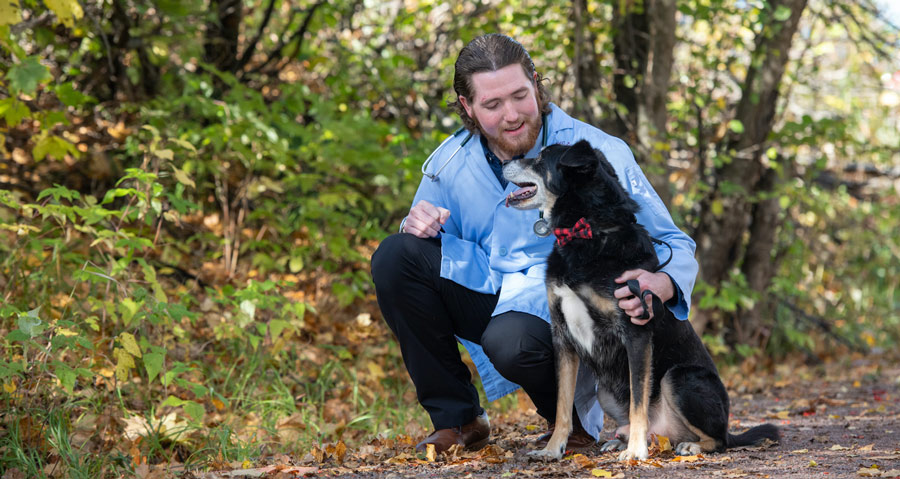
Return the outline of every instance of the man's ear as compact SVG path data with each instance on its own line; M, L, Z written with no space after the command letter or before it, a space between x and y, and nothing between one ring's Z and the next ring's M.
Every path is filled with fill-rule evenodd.
M470 118L474 118L471 108L466 97L464 96L459 96L458 99L460 103L463 107L467 114Z
M559 162L560 166L575 168L582 170L592 170L597 165L598 161L593 148L587 140L581 140L568 148L561 156Z

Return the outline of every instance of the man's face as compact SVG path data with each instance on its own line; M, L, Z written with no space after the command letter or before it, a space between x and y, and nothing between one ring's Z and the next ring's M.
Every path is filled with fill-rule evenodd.
M527 153L535 144L541 128L541 120L534 79L527 77L519 64L511 64L496 71L476 73L472 75L472 98L460 97L460 101L469 116L475 120L481 132L487 140L492 151L503 161L508 161L514 156Z

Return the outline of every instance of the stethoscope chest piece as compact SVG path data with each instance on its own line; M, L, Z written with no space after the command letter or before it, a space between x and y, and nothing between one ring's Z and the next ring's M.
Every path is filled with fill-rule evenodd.
M540 237L546 237L550 235L551 229L548 221L543 218L543 212L540 212L540 218L533 224L533 230L536 235Z

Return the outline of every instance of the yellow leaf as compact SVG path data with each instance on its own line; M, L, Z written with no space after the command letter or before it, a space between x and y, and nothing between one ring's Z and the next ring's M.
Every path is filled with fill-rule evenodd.
M781 411L775 414L775 417L781 419L786 419L789 417L790 413L789 411L785 410Z
M114 355L116 358L116 367L115 371L117 379L122 382L128 381L130 370L135 367L133 356L123 349L119 348L114 348Z
M140 358L142 356L140 348L137 343L135 337L131 333L123 332L119 335L119 341L125 350L133 356Z
M673 461L671 462L695 462L699 460L700 459L700 455L692 455L690 456L677 456L671 460Z
M539 426L530 424L528 425L525 426L525 427L527 431L534 431L539 429Z
M369 361L367 364L367 367L371 375L377 379L385 378L385 374L383 370L380 365L379 365L373 361Z
M61 335L67 337L76 336L79 334L78 333L72 330L65 328L61 328L57 330L57 333ZM2 0L0 0L0 3L2 3Z
M74 21L83 17L83 11L77 0L45 0L46 6L56 14L61 23L70 28L74 27Z
M818 465L816 461L812 460L810 460L808 466L809 467L816 467Z
M248 460L244 460L241 466L242 466L243 469L249 469L252 465L252 463Z
M612 478L613 476L611 472L603 469L596 468L591 471L592 476L597 477L599 477Z
M830 450L835 451L846 450L850 448L846 447L845 447L838 444L834 444L830 449Z
M0 26L9 25L13 25L21 21L21 12L17 0L0 0Z
M11 394L15 392L17 388L15 383L13 382L4 382L3 387L3 389L7 394ZM0 1L1 4L3 2L1 1Z
M432 462L434 462L436 458L436 454L435 445L430 443L426 445L426 457L427 461Z
M225 405L222 401L217 398L212 398L211 402L216 409L216 410L221 411L225 409Z
M872 451L874 446L874 443L859 448L858 450L861 451Z
M808 453L808 449L800 449L798 450L794 450L790 452L796 454L801 454Z
M187 186L191 186L192 188L196 188L196 185L193 179L192 179L182 170L178 168L173 165L173 168L176 179L181 183Z
M664 436L656 435L657 439L659 443L661 453L662 452L672 450L673 448L670 441L668 437Z
M712 211L715 216L720 216L722 215L724 211L724 207L723 203L719 199L715 200L711 203L711 209Z

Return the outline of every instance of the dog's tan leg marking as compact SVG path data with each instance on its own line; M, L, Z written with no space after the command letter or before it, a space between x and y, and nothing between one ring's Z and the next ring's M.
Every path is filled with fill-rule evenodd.
M583 285L579 288L578 293L581 297L586 299L588 303L604 315L613 315L618 314L618 310L617 303L612 299L603 297L596 293L594 289L587 285Z
M629 412L630 431L627 448L619 456L620 461L633 459L644 460L648 458L649 452L647 439L649 430L649 410L651 369L652 365L652 344L648 339L641 355L635 354L629 356L634 356L634 360L629 359L629 363L631 379L631 398Z
M710 437L697 427L689 423L678 407L674 394L674 388L667 374L661 382L660 407L659 416L655 418L654 423L651 427L651 433L667 436L675 446L675 452L680 455L694 455L704 452L711 452L717 450L719 446L714 438Z
M570 434L573 428L573 410L575 386L579 361L578 356L572 351L558 351L558 377L559 375L557 410L554 433L545 448L546 452L556 459L562 458Z
M554 432L545 448L541 450L529 452L530 456L546 459L560 459L564 453L568 438L573 427L572 414L576 381L579 362L579 358L572 348L563 347L555 350L558 379L557 411ZM548 298L552 315L557 308L563 309L559 301L565 301L556 294L559 286L548 286ZM553 317L556 322L563 321L566 319Z

